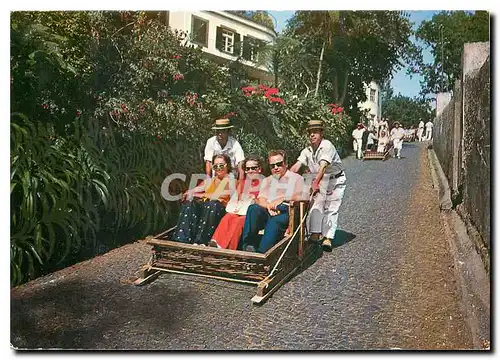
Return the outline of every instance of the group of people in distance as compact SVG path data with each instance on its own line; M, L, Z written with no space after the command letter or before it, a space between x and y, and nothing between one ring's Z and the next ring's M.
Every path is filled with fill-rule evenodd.
M391 142L394 149L394 156L399 159L401 158L402 145L404 141L413 141L418 137L418 141L426 141L432 139L432 130L433 124L430 120L425 124L426 132L423 137L424 123L420 118L417 131L417 126L412 126L407 129L403 128L399 122L395 121L392 128L389 133L388 118L383 118L378 122L375 116L374 120L370 120L367 128L361 121L352 132L353 144L353 148L357 159L363 159L363 149L370 151L375 151L382 153L388 151Z
M229 133L232 127L229 119L217 119L213 128L217 134L206 141L205 158L206 179L199 185L186 191L181 198L182 203L179 218L171 240L195 245L263 253L269 250L284 236L289 224L289 211L290 201L314 199L306 220L309 240L319 242L325 251L331 251L333 238L337 227L338 213L346 187L346 179L341 159L332 143L324 138L324 123L319 120L310 120L307 125L310 146L303 149L295 162L289 169L286 153L282 150L273 150L268 153L267 162L271 175L264 177L265 168L262 159L255 156L245 156L241 144ZM306 179L299 173L307 167Z

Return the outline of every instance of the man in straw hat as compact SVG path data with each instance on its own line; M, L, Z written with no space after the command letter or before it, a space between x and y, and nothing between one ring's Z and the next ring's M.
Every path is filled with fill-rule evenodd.
M399 160L401 157L401 153L403 141L405 134L405 133L404 129L400 127L400 123L398 121L394 122L394 127L391 131L390 134L390 138L393 142L394 150L394 154Z
M356 153L357 160L362 158L362 151L363 135L366 129L365 129L364 125L360 122L361 123L358 123L356 128L354 129L352 133L353 141L353 148Z
M320 120L309 120L307 127L310 145L302 150L296 162L290 170L294 172L298 172L302 166L306 166L314 177L311 186L311 190L315 197L307 219L307 227L313 241L320 241L324 250L327 251L332 251L332 242L337 228L338 212L344 195L346 184L346 178L343 165L339 155L334 146L330 141L323 138L324 134L324 123Z
M217 119L212 129L216 131L216 135L208 139L206 143L204 155L205 165L205 172L207 176L212 177L212 164L211 162L214 155L219 154L227 154L231 161L231 165L234 175L238 175L241 179L243 176L243 171L242 164L245 158L243 150L239 142L234 137L230 135L230 129L234 127L231 123L229 119Z

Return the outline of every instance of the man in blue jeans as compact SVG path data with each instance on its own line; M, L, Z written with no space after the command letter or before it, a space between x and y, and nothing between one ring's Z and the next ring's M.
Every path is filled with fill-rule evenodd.
M242 236L242 249L246 251L264 253L277 243L283 236L289 224L289 208L285 201L302 199L305 184L303 177L298 174L292 172L287 169L286 154L282 149L269 152L268 157L269 164L272 174L263 180L256 203L250 206L247 211ZM260 240L260 242L258 232L264 228L264 234Z

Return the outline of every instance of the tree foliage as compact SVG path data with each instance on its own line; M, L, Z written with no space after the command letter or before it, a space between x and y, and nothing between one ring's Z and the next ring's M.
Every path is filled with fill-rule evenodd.
M425 46L429 47L434 60L432 63L425 63L421 55L415 59L415 61L408 71L409 74L419 73L423 78L421 82L421 96L434 93L452 91L455 80L460 79L461 71L461 58L464 44L470 42L479 42L490 41L489 32L490 28L489 21L489 13L485 11L468 12L464 11L443 11L433 16L431 20L422 22L416 32L416 38L424 42Z
M382 117L385 117L389 119L390 123L397 121L401 123L404 127L409 127L413 125L418 125L420 120L426 121L431 119L431 115L432 115L430 106L427 100L420 98L411 98L400 94L394 95L393 89L387 86L382 89Z
M247 18L268 28L274 30L274 24L273 20L269 14L268 11L258 11L238 10L234 10L232 11L228 11L228 12Z
M367 100L363 85L372 81L380 83L389 78L394 70L401 68L404 62L409 62L415 51L414 46L409 38L412 33L411 25L407 14L399 11L343 11L333 12L311 11L297 11L294 17L289 21L286 34L300 40L308 53L317 55L306 65L302 66L304 75L302 88L306 87L313 88L320 77L319 88L320 96L334 103L344 105L354 114L358 103ZM324 70L319 71L320 63Z

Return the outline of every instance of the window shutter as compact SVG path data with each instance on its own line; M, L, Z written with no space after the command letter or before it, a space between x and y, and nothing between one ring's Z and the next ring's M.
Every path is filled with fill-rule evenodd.
M241 54L241 47L242 49L240 38L240 34L239 34L235 32L234 35L234 50L233 54L237 56L240 56Z
M243 36L243 44L242 42L243 47L243 51L242 55L243 59L248 60L250 60L250 49L251 45L250 42L250 38L246 36Z
M222 29L219 25L216 29L216 48L221 51L222 51L223 47L222 42Z

